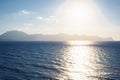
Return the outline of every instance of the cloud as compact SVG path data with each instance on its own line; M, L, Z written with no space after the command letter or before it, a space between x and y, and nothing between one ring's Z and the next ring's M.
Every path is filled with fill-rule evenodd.
M26 9L24 9L19 12L26 15L31 14L36 12L32 12Z
M33 26L33 24L31 23L25 23L22 25L27 26Z
M55 16L48 16L51 18L55 18Z
M58 21L58 19L54 16L50 16L44 19L44 21L46 21L50 23L53 23Z
M42 20L46 23L54 23L58 21L55 16L51 16L47 17L37 16L36 19L38 20Z
M44 18L40 16L39 16L37 17L36 18L36 19L41 20Z

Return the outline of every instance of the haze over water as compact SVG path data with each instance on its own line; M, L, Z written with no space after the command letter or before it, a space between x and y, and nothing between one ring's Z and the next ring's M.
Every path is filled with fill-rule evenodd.
M69 42L0 42L0 80L113 80L120 80L120 53L119 55L120 49L120 42L96 42L76 41L71 41Z

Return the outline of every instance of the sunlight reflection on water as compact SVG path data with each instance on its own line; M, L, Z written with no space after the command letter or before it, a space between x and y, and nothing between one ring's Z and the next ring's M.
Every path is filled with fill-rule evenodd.
M94 77L94 76L98 76L100 75L99 71L102 67L102 64L97 64L99 61L99 55L94 51L96 51L95 48L92 48L88 46L84 46L82 45L87 45L91 44L90 42L82 41L74 41L76 42L71 42L68 44L73 45L69 47L67 51L67 52L64 53L63 58L64 61L63 62L64 67L67 69L66 76L67 74L69 78L75 80L96 80ZM97 80L100 80L98 78ZM79 46L76 46L77 45Z
M68 41L68 44L71 45L76 45L81 46L86 45L90 45L96 42L88 41L80 41L76 40L74 41Z

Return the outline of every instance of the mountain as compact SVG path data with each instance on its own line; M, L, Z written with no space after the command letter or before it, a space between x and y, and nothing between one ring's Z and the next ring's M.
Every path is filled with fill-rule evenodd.
M9 31L1 35L0 36L0 41L61 41L76 40L82 40L97 41L112 41L114 40L110 37L111 38L103 38L96 36L92 36L80 35L82 36L76 35L71 35L63 34L49 35L35 34L30 35L24 32L20 31Z
M26 40L26 39L28 36L28 34L20 31L9 31L5 33L0 36L0 40L9 41L22 41Z

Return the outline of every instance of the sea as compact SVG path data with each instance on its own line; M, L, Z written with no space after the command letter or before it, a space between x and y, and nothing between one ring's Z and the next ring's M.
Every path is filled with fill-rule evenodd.
M107 41L100 42L80 41L64 41L66 42L60 41L39 41L35 42L0 42L0 80L120 80L120 42L118 41L111 41L107 42Z

